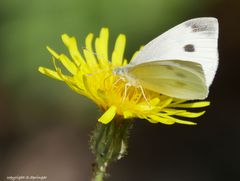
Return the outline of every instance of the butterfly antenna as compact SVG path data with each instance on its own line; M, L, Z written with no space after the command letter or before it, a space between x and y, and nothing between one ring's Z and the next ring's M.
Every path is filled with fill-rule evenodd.
M89 48L83 47L81 48L91 53L97 57L98 58L105 59L103 58L105 57L101 56L100 55L93 51L88 49Z
M114 75L111 74L105 78L104 81L104 87L106 87L106 83L107 79L108 79L112 76ZM111 88L112 88L112 87L111 86Z
M106 70L102 70L95 73L91 73L85 75L89 76L93 76L101 73L105 71ZM110 75L106 78L104 79L106 79L112 75Z

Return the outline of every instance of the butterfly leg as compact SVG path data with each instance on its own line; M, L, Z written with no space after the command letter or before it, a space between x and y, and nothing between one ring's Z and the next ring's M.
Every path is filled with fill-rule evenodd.
M130 83L126 83L124 89L124 93L122 101L122 104L124 102L127 96L127 90L129 86L130 88L131 84Z
M120 80L124 81L126 80L122 77L121 77L115 81L112 85L112 89L119 81L122 81Z
M147 98L143 88L140 84L139 87L140 91L141 90L143 97L147 103L150 108L151 106L151 105Z

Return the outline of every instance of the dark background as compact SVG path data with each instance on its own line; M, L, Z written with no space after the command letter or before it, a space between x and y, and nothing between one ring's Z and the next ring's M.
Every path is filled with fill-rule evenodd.
M120 161L111 165L109 181L135 181L218 181L239 180L240 146L239 142L240 134L239 104L240 100L239 78L240 24L240 0L234 0L144 0L123 0L119 1L109 0L0 0L0 147L0 180L6 180L6 176L25 175L32 175L47 176L49 181L69 181L90 180L93 157L89 150L88 140L91 131L94 127L98 118L101 114L93 103L88 99L73 92L64 84L48 78L37 72L37 68L41 65L51 67L51 57L45 48L47 44L60 52L68 53L60 39L62 32L78 37L80 48L83 44L85 36L90 32L97 34L102 26L110 27L110 46L119 33L125 33L127 37L126 57L129 59L134 51L158 35L172 27L188 19L197 17L213 16L219 18L220 28L219 51L220 55L219 68L208 98L211 102L211 106L207 108L207 113L197 120L198 126L151 124L144 120L136 120L131 134L128 155Z

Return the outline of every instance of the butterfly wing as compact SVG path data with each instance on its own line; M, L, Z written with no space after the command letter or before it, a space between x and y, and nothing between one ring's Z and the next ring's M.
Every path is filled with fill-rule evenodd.
M206 85L204 74L201 65L197 63L188 61L172 60L168 60L164 61L156 61L139 64L135 66L129 67L127 69L128 76L130 76L129 80L133 79L138 81L136 82L147 89L176 98L192 100L195 99L203 99L207 97L208 93L208 89Z
M205 76L206 82L207 87L209 87L213 81L218 64L218 52L217 48L218 38L218 23L217 18L207 17L205 18L198 18L189 20L178 25L166 32L156 38L143 47L138 54L134 57L129 66L132 66L140 64L154 61L169 60L174 60L191 61L197 63L201 65Z

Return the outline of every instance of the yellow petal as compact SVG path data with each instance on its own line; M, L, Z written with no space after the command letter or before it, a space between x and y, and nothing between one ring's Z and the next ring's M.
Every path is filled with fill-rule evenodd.
M125 58L122 65L124 66L128 64L127 58L126 60Z
M80 53L78 49L77 42L75 38L76 37L70 37L66 34L63 34L62 36L62 40L65 45L65 47L66 45L68 49L70 53L70 54L77 66L79 66L83 64L85 64L85 62Z
M124 111L123 113L124 119L128 119L134 116L133 115L130 111Z
M185 111L185 112L175 114L178 116L192 118L194 118L202 116L205 112L206 111L199 112L197 113L193 112L189 112Z
M102 28L100 32L99 39L98 37L95 41L95 47L97 56L100 64L102 68L108 68L109 65L108 60L108 46L109 32L107 28Z
M75 83L73 78L68 76L63 75L60 68L56 67L56 70L58 74L61 78L71 89L80 94L86 95L84 94L84 90L77 86L77 84Z
M54 57L62 63L68 71L72 73L73 75L77 73L77 68L75 64L70 60L69 60L67 56L63 54L60 55L54 51L54 50L49 47L47 47L47 49L53 56Z
M91 68L92 72L96 72L99 68L99 67L94 55L93 54L93 53L86 49L84 49L83 52L87 63L89 67L90 70Z
M174 118L175 122L181 124L191 125L195 125L198 124L190 121L187 121L179 119Z
M91 33L89 33L86 38L85 41L86 48L83 50L86 61L89 66L89 67L93 72L97 70L99 68L97 60L95 57L92 46L93 34Z
M74 75L77 74L78 69L77 68L75 64L71 61L70 61L66 55L62 54L61 54L59 58L59 59L64 66L68 71Z
M205 107L210 105L210 102L208 101L198 101L200 102L187 103L172 105L174 106L170 105L169 107L184 108L196 108Z
M173 121L180 124L192 125L196 125L196 123L189 121L179 119L171 117L171 116L166 115L162 114L161 116L165 118Z
M147 120L150 121L152 123L159 123L159 122L164 124L171 125L175 123L173 120L160 117L155 115L152 115L148 117L151 118Z
M100 122L104 124L106 124L110 122L115 117L117 108L115 106L111 106L98 120Z
M86 49L87 49L92 52L93 52L92 43L93 37L94 37L93 33L89 33L86 38L85 41Z
M48 46L46 47L49 52L57 59L59 59L59 54L55 52L55 51Z
M43 74L44 74L52 78L63 81L61 77L59 76L57 72L47 68L43 67L39 67L38 70L40 72Z
M125 47L126 42L126 38L125 35L121 34L120 34L117 39L115 45L114 50L112 54L112 62L113 66L121 66L123 63L123 58Z
M150 100L150 105L155 106L160 102L160 99L158 98L154 98Z
M189 112L185 110L181 110L173 109L165 108L163 111L167 113L169 115L175 115L183 117L194 118L202 116L205 112L206 111L198 112ZM161 113L158 114L161 115Z
M162 109L167 106L172 102L173 98L168 98L162 101L160 101L159 105L159 109Z

